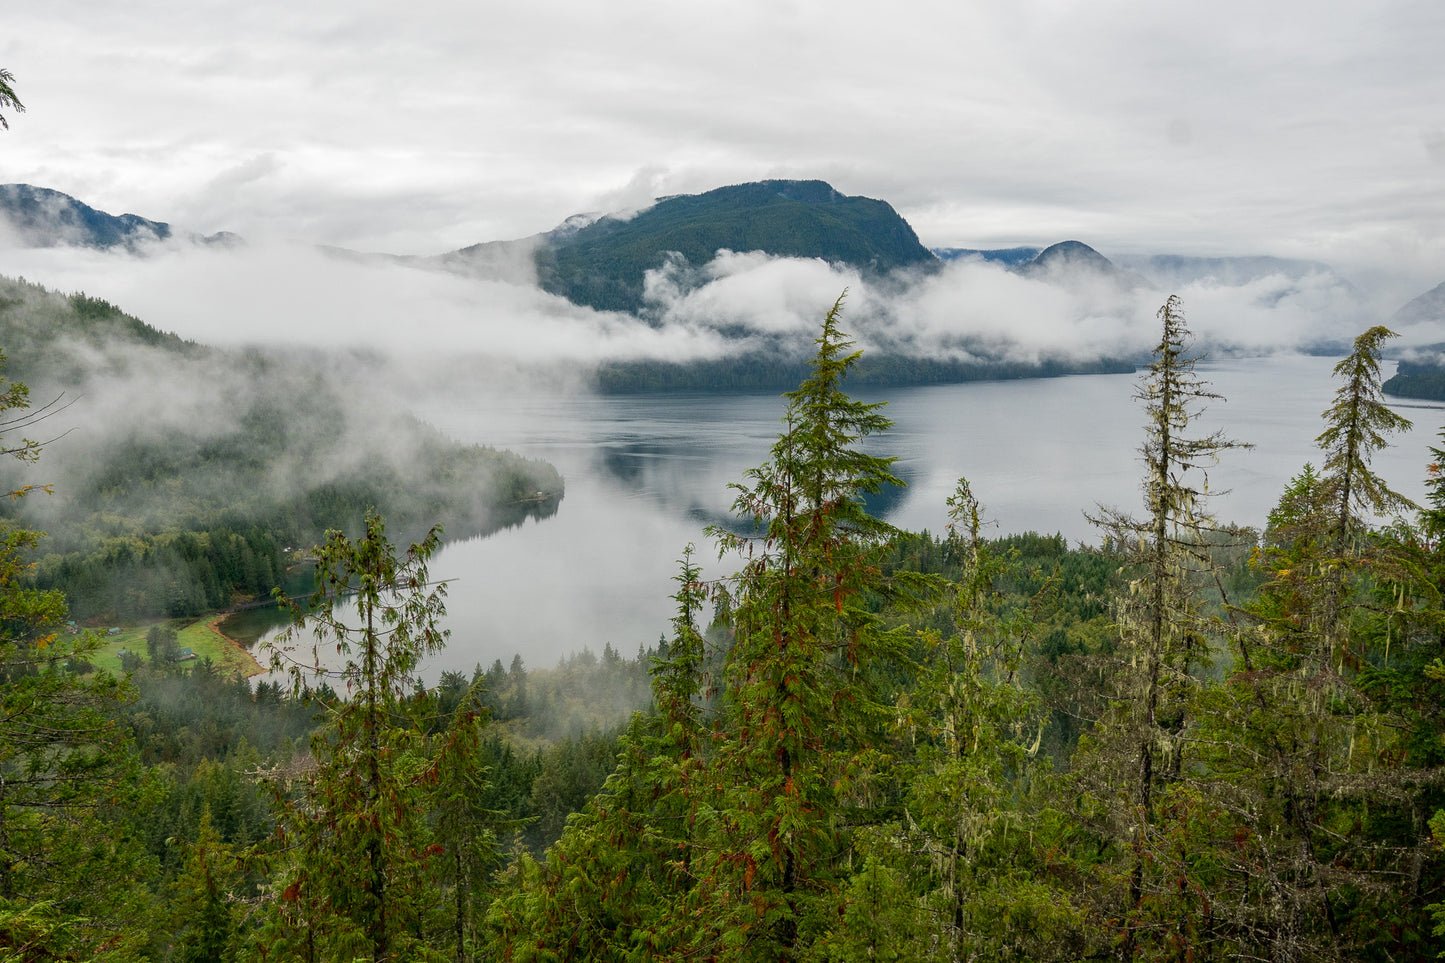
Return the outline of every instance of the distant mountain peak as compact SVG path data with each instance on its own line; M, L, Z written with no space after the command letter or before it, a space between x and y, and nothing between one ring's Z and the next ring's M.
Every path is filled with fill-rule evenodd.
M1025 246L998 249L962 248L932 248L933 253L941 260L946 262L964 259L971 259L1000 264L1009 267L1016 267L1033 260L1042 252L1038 247Z
M1147 280L1134 272L1123 269L1085 243L1075 240L1066 240L1047 247L1032 260L1017 268L1019 273L1031 278L1059 283L1069 283L1081 276L1091 276L1106 279L1124 287L1147 286Z
M1066 240L1051 245L1043 250L1031 261L1029 266L1036 270L1052 269L1058 266L1083 267L1105 272L1118 271L1117 267L1107 258L1085 243L1075 240Z
M132 247L148 241L168 239L171 235L171 226L132 214L114 215L98 210L62 192L25 184L0 184L0 219L6 220L16 239L25 247L77 246L99 248Z
M1401 328L1428 322L1445 322L1445 281L1430 290L1414 298L1399 309L1392 316L1388 324L1393 328Z
M885 201L845 195L822 180L766 180L722 187L699 194L663 197L651 206L624 217L603 217L576 227L574 218L544 237L536 257L539 281L546 290L600 310L642 311L645 274L676 254L695 267L711 262L719 250L760 251L779 257L815 258L880 273L902 267L936 263L936 257L921 244L911 226Z

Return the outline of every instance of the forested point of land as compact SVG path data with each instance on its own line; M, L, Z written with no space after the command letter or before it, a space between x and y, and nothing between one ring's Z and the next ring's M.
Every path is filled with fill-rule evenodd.
M22 960L1001 960L1424 960L1440 955L1445 918L1445 450L1434 449L1426 506L1413 505L1370 469L1371 458L1406 422L1381 401L1380 349L1393 333L1371 327L1335 369L1335 399L1322 416L1319 459L1291 479L1262 532L1215 522L1201 472L1240 443L1195 427L1213 392L1196 374L1181 303L1173 297L1159 311L1161 338L1136 390L1147 417L1139 512L1098 509L1099 547L1069 547L1059 535L981 536L985 494L958 480L945 533L903 533L865 512L864 497L896 483L892 460L866 454L862 441L889 428L883 405L856 401L843 388L857 361L834 304L768 457L735 485L734 522L707 535L739 568L712 581L680 546L672 622L665 636L530 672L520 658L420 685L415 670L447 641L438 627L448 587L427 577L435 531L402 550L375 513L316 548L317 588L275 665L286 681L256 683L138 653L125 679L86 668L87 643L55 636L64 598L0 577L0 807L0 949ZM15 528L0 554L0 575L21 571L37 542ZM360 624L334 616L349 598Z
M730 358L680 363L657 361L609 362L598 367L595 376L596 389L605 394L624 394L683 391L771 391L788 389L807 377L810 362L802 359L790 362L775 355L748 354ZM1009 361L960 361L901 355L864 355L848 378L854 387L899 387L980 381L1056 377L1081 374L1119 374L1135 371L1135 360L1106 358L1093 361L1048 359L1037 362Z
M48 535L32 575L37 585L65 593L73 618L111 622L194 615L230 606L237 598L268 594L282 579L284 570L331 529L358 530L369 508L384 513L401 537L414 538L439 522L451 537L468 538L555 511L564 485L554 466L494 448L460 444L404 413L378 408L362 387L349 387L300 359L206 347L160 331L98 298L56 293L23 281L0 279L0 342L6 346L5 376L28 385L37 405L50 404L49 417L36 428L55 438L43 463L4 465L1 485L49 485L49 496L6 501L0 510L8 524L45 529Z
M1445 401L1445 368L1438 364L1401 360L1394 375L1383 383L1384 393L1403 398L1438 401Z

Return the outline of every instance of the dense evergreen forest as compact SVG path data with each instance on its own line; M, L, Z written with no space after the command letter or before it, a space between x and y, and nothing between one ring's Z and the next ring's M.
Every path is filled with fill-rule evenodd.
M1439 401L1445 401L1445 368L1436 363L1401 360L1394 375L1384 383L1383 388L1386 393L1400 397Z
M317 543L328 528L358 531L369 507L384 513L403 536L413 539L438 522L454 537L472 536L555 510L564 486L554 467L504 451L457 443L403 413L380 409L362 386L350 386L303 359L209 348L163 333L98 298L59 294L19 280L0 279L0 342L6 346L6 374L35 391L41 437L57 436L40 465L25 461L4 467L7 490L28 485L50 486L51 495L8 501L0 511L14 524L44 529L48 535L33 574L38 585L65 593L73 618L115 621L188 616L229 606L239 597L270 593L299 549Z
M783 390L806 379L810 367L806 360L789 361L774 354L746 354L731 358L683 363L650 361L608 362L598 367L594 380L599 391L609 394L685 391L734 391ZM892 355L863 356L848 380L854 387L947 384L973 381L1063 376L1075 374L1126 373L1134 371L1134 361L1123 359L1101 359L1094 361L1077 361L1064 358L1034 362L1000 360L971 362Z
M428 580L435 531L400 551L376 514L316 548L317 593L294 611L293 653L275 662L289 683L247 681L137 656L125 680L85 668L89 641L54 634L66 611L63 595L21 578L39 538L15 524L0 551L0 957L21 960L1238 960L1426 960L1439 955L1445 930L1445 599L1445 480L1431 464L1429 505L1413 506L1371 470L1371 458L1404 421L1381 402L1379 356L1392 332L1370 328L1336 368L1336 400L1323 416L1318 465L1301 467L1260 533L1212 520L1206 474L1235 440L1193 429L1212 392L1195 374L1181 305L1173 297L1159 310L1160 339L1137 393L1149 415L1139 513L1099 512L1100 547L1071 549L1056 535L980 536L980 494L959 480L946 533L904 533L865 513L862 497L897 482L890 459L866 455L860 442L889 427L881 406L851 399L843 383L858 361L832 307L768 459L736 483L735 522L708 535L739 567L730 578L704 581L690 549L680 551L672 629L633 658L583 653L546 672L498 663L421 687L416 666L441 645L446 586ZM30 459L23 391L11 386L6 448ZM335 617L343 597L355 603L359 624Z

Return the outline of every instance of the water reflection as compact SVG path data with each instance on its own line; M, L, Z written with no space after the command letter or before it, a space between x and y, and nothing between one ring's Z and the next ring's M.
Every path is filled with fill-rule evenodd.
M453 579L448 602L452 642L430 671L470 669L519 652L530 666L550 666L563 655L609 643L626 654L658 641L673 611L673 580L684 545L696 543L707 575L729 574L734 565L717 561L702 537L705 525L729 522L734 494L727 486L766 459L781 427L782 401L777 395L513 398L484 395L480 386L455 385L419 403L419 415L461 441L490 444L553 461L566 477L567 498L549 514L531 514L487 537L450 541L432 562L432 577ZM899 458L894 469L909 485L869 498L869 508L903 529L943 531L947 500L959 476L967 476L997 534L1028 530L1061 533L1073 541L1095 539L1082 513L1100 503L1137 511L1145 413L1132 399L1138 379L1130 375L1098 375L1024 381L934 386L859 394L865 400L885 401L896 428L870 442L873 453ZM1256 449L1230 453L1210 475L1213 488L1228 491L1214 506L1220 518L1259 527L1288 479L1309 460L1321 460L1314 442L1334 388L1326 358L1276 358L1201 365L1200 371L1228 401L1209 408L1197 423L1203 433L1219 426ZM1376 458L1374 467L1398 490L1422 498L1426 456L1445 411L1413 402L1405 413L1417 427Z
M465 541L484 538L506 530L520 527L529 520L538 521L553 517L557 512L561 499L550 497L491 507L484 515L475 515L455 527L462 533L455 541ZM228 637L249 650L254 650L261 640L274 638L276 632L290 623L290 613L273 601L255 603L241 608L224 618L218 625L219 630ZM305 563L290 570L281 588L287 596L300 602L313 591L314 564ZM423 538L426 531L388 533L396 545L403 546ZM259 661L266 662L257 652Z

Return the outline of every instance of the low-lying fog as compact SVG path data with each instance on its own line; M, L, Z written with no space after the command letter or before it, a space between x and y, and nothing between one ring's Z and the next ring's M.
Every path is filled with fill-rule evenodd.
M965 359L980 346L995 356L1028 361L1044 356L1089 359L1149 350L1156 333L1155 312L1168 294L1181 295L1195 335L1216 352L1257 355L1349 340L1430 286L1397 279L1362 289L1330 269L1188 279L1167 287L1141 277L1132 285L1085 272L1036 280L972 258L946 263L938 271L865 279L850 268L815 260L775 258L759 252L721 252L709 265L668 264L648 276L648 324L631 316L579 307L539 290L521 260L507 280L485 280L385 260L357 261L298 244L268 243L222 248L178 242L152 245L141 255L74 248L4 250L4 271L64 291L80 291L109 300L155 326L208 344L374 350L398 360L483 359L499 370L641 358L677 361L718 357L752 346L796 342L805 353L820 316L843 289L849 290L845 325L863 348ZM1401 330L1400 348L1440 341L1439 330Z
M726 517L727 483L764 458L781 409L774 396L668 399L593 399L586 374L600 360L707 360L756 346L792 344L806 355L822 314L846 287L844 326L864 348L931 357L1094 358L1147 353L1157 339L1156 311L1169 294L1179 294L1200 346L1222 362L1214 371L1227 398L1208 418L1262 450L1230 456L1214 484L1236 490L1222 516L1257 526L1286 479L1308 459L1330 391L1329 360L1297 357L1301 349L1347 343L1428 287L1412 281L1359 287L1327 269L1186 279L1173 288L1090 275L1032 279L975 259L952 262L935 271L878 279L817 261L724 251L709 265L668 264L648 278L649 321L578 307L539 290L523 270L509 280L484 280L382 260L357 261L296 244L252 244L226 250L179 243L156 246L141 256L68 248L3 250L2 273L108 300L157 327L203 343L309 354L373 396L417 413L459 440L509 447L554 461L568 475L568 493L557 515L486 539L449 546L432 566L435 577L460 578L452 590L453 645L441 667L466 669L520 652L530 665L547 665L565 653L610 642L625 653L654 642L666 626L674 561L705 523ZM966 473L1003 533L1026 528L1089 537L1081 515L1100 501L1131 509L1138 501L1135 456L1143 418L1130 401L1130 375L1029 381L895 391L898 430L880 443L913 487L880 506L901 526L939 530L952 479ZM1419 425L1381 465L1391 484L1415 496L1442 413L1429 407L1406 411ZM1437 324L1420 323L1399 332L1398 349L1445 341Z

